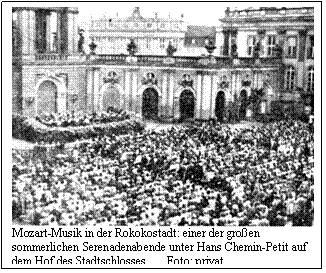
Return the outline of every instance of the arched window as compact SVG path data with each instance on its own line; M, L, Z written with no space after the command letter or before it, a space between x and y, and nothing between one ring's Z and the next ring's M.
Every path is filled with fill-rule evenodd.
M107 77L110 78L116 78L117 77L117 73L114 71L110 71L107 73Z
M191 76L188 74L183 74L183 77L182 75L183 80L188 81L192 80L191 79Z
M146 78L149 79L155 79L155 74L151 72L150 72L146 74Z
M147 84L157 84L158 81L155 74L151 72L147 72L149 73L146 73L146 76L145 74L141 81L142 83L142 84L146 85Z
M288 37L287 42L288 47L287 48L287 57L290 58L296 58L297 52L297 38L295 37Z
M308 70L308 78L307 87L307 91L312 92L314 91L314 67L310 67Z
M290 66L285 70L285 89L288 90L293 90L294 88L295 76L295 72L294 67Z

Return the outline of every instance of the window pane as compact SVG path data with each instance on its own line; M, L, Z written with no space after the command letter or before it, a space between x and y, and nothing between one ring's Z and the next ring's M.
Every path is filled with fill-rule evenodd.
M296 38L295 37L292 37L288 38L288 45L291 46L295 46L296 44Z

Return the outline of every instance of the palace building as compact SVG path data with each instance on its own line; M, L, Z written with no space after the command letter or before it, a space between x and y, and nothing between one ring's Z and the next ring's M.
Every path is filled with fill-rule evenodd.
M303 99L306 105L313 107L314 77L314 7L304 8L272 8L247 9L243 10L226 10L225 17L221 19L223 36L224 36L223 55L229 57L232 53L232 44L237 44L238 55L242 57L254 57L256 47L256 52L257 56L265 58L280 56L282 63L280 74L280 79L281 83L280 88L276 93L276 98L285 107L284 111L288 108L292 106L294 102L298 102Z
M168 44L172 43L176 48L180 49L183 47L186 24L183 19L183 15L181 15L180 19L172 18L159 18L156 12L154 18L146 18L142 16L138 7L136 7L128 18L113 17L91 20L89 29L88 30L90 39L94 41L98 45L97 50L97 54L127 54L126 47L130 39L133 39L137 45L137 54L142 55L165 55Z
M146 48L146 40L139 41L150 34L156 34L157 44L146 54L140 54L130 43L124 47L126 52L121 52L113 46L111 53L101 55L96 46L102 30L94 30L104 24L92 22L94 42L90 45L91 55L78 52L80 41L76 19L78 12L77 8L47 8L13 8L13 80L12 103L13 112L29 116L35 116L43 113L72 111L93 112L105 111L109 107L120 108L143 118L184 118L205 119L216 118L221 120L229 114L237 111L241 120L250 117L249 101L253 92L259 94L259 111L262 115L272 112L275 102L284 105L299 103L304 98L313 96L313 9L285 9L267 8L256 10L233 11L227 10L222 22L222 29L216 33L216 41L203 41L206 52L205 56L180 56L166 53L166 43L160 48L160 39L173 37L183 44L185 32L181 31L182 22L176 22L175 31L166 32L159 30L160 24L152 19L152 30L142 33L129 32L128 35L116 34L122 39L132 38L140 49ZM141 22L141 28L150 28L147 21L140 15L139 9L135 9L128 22ZM112 34L116 24L124 26L124 21L113 21L104 23L106 31L112 27ZM174 27L172 21L168 26ZM214 33L215 28L208 33Z

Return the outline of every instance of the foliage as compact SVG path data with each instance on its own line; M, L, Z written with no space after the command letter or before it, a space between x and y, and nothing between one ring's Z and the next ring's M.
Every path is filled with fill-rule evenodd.
M304 104L299 102L288 102L280 101L276 101L271 103L271 111L273 115L278 117L285 118L301 119L301 120L305 118L304 109Z
M128 120L103 124L95 124L86 126L74 127L56 127L52 128L44 125L34 119L29 118L18 115L13 115L12 120L12 137L32 142L59 143L71 142L80 139L87 139L95 137L100 137L108 135L116 135L125 134L130 131L141 132L144 128L144 124L138 121L132 120Z
M167 54L167 56L172 57L173 55L177 50L171 43L170 41L166 50Z
M129 44L127 46L127 50L130 56L134 56L137 50L137 46L134 40L132 39L131 39Z

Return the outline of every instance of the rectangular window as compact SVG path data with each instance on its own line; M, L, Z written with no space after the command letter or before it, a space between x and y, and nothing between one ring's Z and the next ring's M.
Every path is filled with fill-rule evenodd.
M295 75L294 71L291 75L291 79L290 90L293 90L294 88L295 79Z
M148 38L146 40L146 47L147 49L151 49L151 40L152 39Z
M314 36L308 36L308 41L307 54L307 58L309 59L313 59L314 57Z
M286 78L285 87L288 91L292 91L294 89L295 77L295 72L293 67L288 67L290 68L286 69L285 76Z
M152 23L147 23L147 27L150 28L152 27Z
M107 21L106 24L106 28L112 28L113 26L112 19L111 21Z
M296 58L297 52L297 38L295 37L289 37L287 40L287 57L290 58Z
M254 46L255 48L256 42L256 37L254 36L248 36L248 56L253 56Z
M276 39L276 36L268 36L267 39L267 56L275 56Z
M314 91L314 69L312 68L311 67L308 71L308 76L307 91L312 92Z
M165 48L165 38L160 38L160 48L163 49Z

